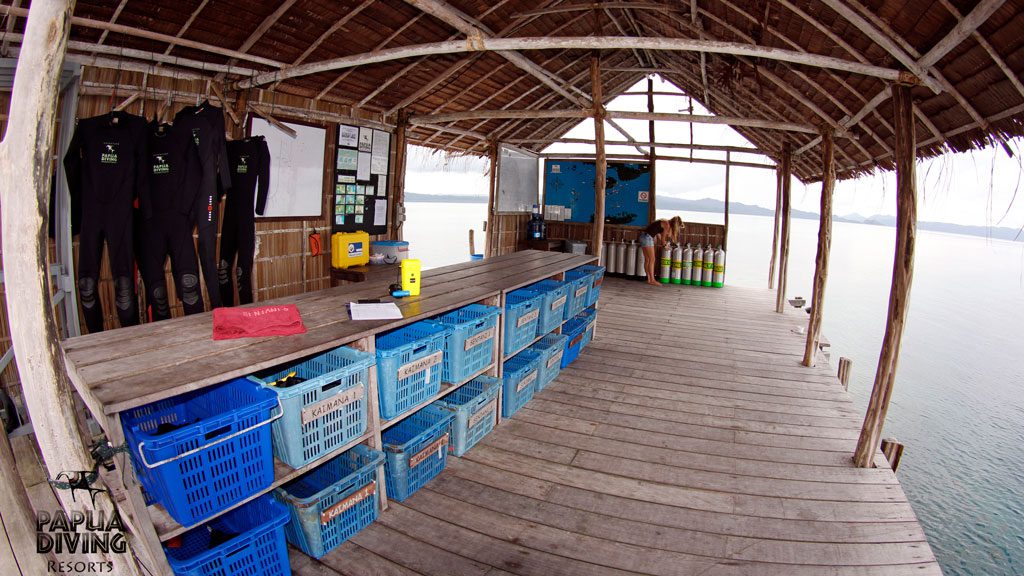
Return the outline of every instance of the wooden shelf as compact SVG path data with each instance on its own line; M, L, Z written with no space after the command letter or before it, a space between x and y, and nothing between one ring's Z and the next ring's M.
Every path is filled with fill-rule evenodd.
M489 371L495 368L495 364L493 363L457 384L442 382L440 391L397 417L387 420L381 421L381 432L403 420L417 411L462 386L479 376L484 375Z

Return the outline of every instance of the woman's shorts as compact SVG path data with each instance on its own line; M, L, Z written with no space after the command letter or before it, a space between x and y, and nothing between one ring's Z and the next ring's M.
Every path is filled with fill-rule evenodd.
M654 247L654 238L650 235L646 233L641 233L639 237L640 245L642 247Z

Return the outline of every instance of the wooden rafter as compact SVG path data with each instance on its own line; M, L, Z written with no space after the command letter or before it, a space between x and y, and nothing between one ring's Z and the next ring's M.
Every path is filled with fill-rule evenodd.
M1009 67L1004 60L990 43L980 34L975 29L971 34L971 38L975 40L989 55L1022 97L1024 97L1024 85L1014 72ZM940 2L955 18L960 19L964 17L955 6L948 0L940 0Z
M175 35L174 40L170 42L164 52L165 55L169 54L177 44L177 39L182 38L184 34L188 31L192 24L206 6L210 0L203 0L190 15L186 21Z
M0 45L0 56L4 57L8 57L10 45L9 35L12 34L16 26L17 16L13 14L8 14L2 42ZM15 9L20 7L21 0L12 0L11 6Z
M111 24L115 23L126 5L128 0L121 0L115 9L109 21ZM104 30L95 44L102 45L106 39L109 33L109 30Z
M560 13L592 11L596 6L605 9L611 9L652 10L662 12L666 12L678 9L668 5L648 2L603 2L598 5L592 2L578 4L572 4L550 8L543 8L521 12L511 17L514 19L520 19L530 17L536 17Z
M373 50L378 50L388 45L392 40L398 36L408 28L416 23L420 18L419 14L395 30L389 35L375 46ZM350 68L341 74L320 91L314 99L319 99L323 98L350 75L355 72L355 68ZM401 71L403 73L410 67L408 66Z
M652 146L671 149L688 149L710 151L740 153L756 155L767 155L762 151L756 148L733 146L697 144L688 144L684 143L641 141L636 142L607 140L605 140L606 146L630 146L634 145L647 146ZM556 144L583 144L592 145L596 142L592 139L580 138L523 138L517 139L502 140L503 143L518 145L539 144L547 145Z

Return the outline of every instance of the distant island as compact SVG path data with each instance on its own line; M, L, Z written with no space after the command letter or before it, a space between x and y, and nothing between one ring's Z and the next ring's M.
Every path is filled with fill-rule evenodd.
M918 229L940 232L976 236L1013 241L1024 241L1024 234L1016 228L963 225L940 222L918 221ZM723 213L724 201L709 198L691 200L667 197L658 199L658 209L713 213ZM414 193L405 193L407 202L473 203L487 203L487 197L480 195L437 195ZM877 214L869 217L854 215L834 216L834 222L852 223L894 227L896 223L895 216ZM770 217L774 215L773 210L754 205L730 202L730 214L754 215ZM791 216L795 218L818 220L820 216L816 213L792 209Z

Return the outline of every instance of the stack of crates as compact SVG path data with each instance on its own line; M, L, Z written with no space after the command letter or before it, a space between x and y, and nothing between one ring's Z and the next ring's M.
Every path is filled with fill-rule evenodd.
M497 336L497 326L501 312L500 308L476 304L472 304L445 314L428 321L447 327L450 331L445 343L442 376L442 381L452 383L460 383L490 366L494 361L494 343Z
M564 320L568 320L580 314L587 306L588 295L590 291L593 279L592 274L578 272L574 269L565 273L566 282L569 286L567 304L565 308Z
M277 395L285 414L272 425L274 455L293 468L299 468L349 443L365 433L367 425L369 369L375 362L375 355L344 347L340 347L265 376L251 376Z
M270 424L282 415L276 393L244 378L239 378L222 384L159 401L123 412L120 417L136 473L151 502L160 502L175 521L185 526L196 524L238 503L269 486L274 478Z
M385 457L383 453L363 445L357 445L350 450L330 460L313 470L275 490L275 497L289 507L290 519L285 529L286 540L308 555L320 558L376 520L380 509L378 470Z
M529 349L536 352L540 355L539 364L539 373L536 388L537 392L542 390L556 378L560 372L562 359L564 355L565 344L568 338L565 334L547 334Z
M550 333L561 325L563 321L568 298L569 284L555 280L548 279L533 284L522 289L511 293L515 294L519 292L533 293L542 297L537 328L535 336L540 336Z
M502 416L506 418L510 417L529 401L534 395L539 374L540 360L540 355L536 352L529 350L524 350L504 363L503 370Z
M561 366L562 370L572 363L577 358L584 347L591 341L596 320L596 311L593 309L587 309L581 314L574 317L565 323L563 329L563 333L567 336Z
M542 297L534 292L524 291L514 291L507 295L505 301L505 322L503 354L508 356L520 350L531 343L537 337L537 327L539 320Z
M606 269L604 266L588 265L584 265L566 272L566 279L575 279L589 274L591 278L590 286L584 308L596 305L598 300Z
M382 433L386 459L386 477L388 497L401 502L409 497L443 470L446 465L452 417L451 411L433 405L428 405Z
M450 330L439 324L427 322L417 322L407 326L376 336L376 355L381 418L392 419L415 407L440 391L445 341Z
M196 576L254 574L265 576L287 576L291 574L284 529L289 517L287 508L268 495L264 495L207 523L192 529L175 539L177 545L164 547L168 563L177 576Z
M450 453L460 457L468 450L494 429L497 421L497 396L502 382L496 378L485 376L479 376L434 403L438 407L448 411L453 415L452 426L452 441L450 445Z

